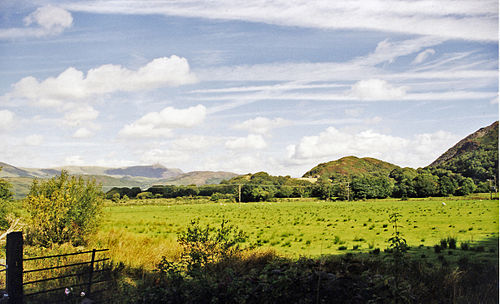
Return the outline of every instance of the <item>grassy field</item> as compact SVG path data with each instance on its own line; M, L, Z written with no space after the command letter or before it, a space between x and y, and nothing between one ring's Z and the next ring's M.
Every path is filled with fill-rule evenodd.
M314 256L352 252L366 252L378 248L382 250L388 247L387 241L393 233L393 228L389 221L389 214L396 212L401 213L400 230L409 245L420 250L413 253L422 256L422 250L427 250L427 256L435 255L431 248L447 237L456 238L459 249L462 243L470 243L470 246L483 246L485 258L498 257L498 200L488 201L485 195L465 198L434 198L403 201L393 199L351 202L329 202L313 200L286 200L278 202L244 203L207 203L189 204L181 200L161 200L152 205L109 205L105 208L106 218L96 240L96 245L111 248L113 257L128 264L149 268L154 267L162 255L175 259L179 249L176 243L177 233L186 229L191 220L199 219L200 223L216 226L224 217L248 234L247 245L273 249L279 254L291 257L306 256Z

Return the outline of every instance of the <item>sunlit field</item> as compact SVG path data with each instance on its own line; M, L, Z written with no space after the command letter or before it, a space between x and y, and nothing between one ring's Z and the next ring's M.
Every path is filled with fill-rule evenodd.
M175 259L178 249L176 243L177 234L186 229L191 220L199 219L200 223L215 226L224 218L247 233L248 239L245 245L263 249L271 248L279 254L292 257L305 256L314 256L352 252L367 252L377 249L383 250L388 247L387 241L393 233L393 228L389 220L389 214L396 212L400 213L399 230L412 248L428 249L432 256L431 249L443 239L454 238L459 249L462 244L471 247L480 243L486 253L498 252L494 240L498 238L498 200L487 200L485 195L467 198L434 198L403 201L390 199L382 200L347 202L333 202L313 200L287 200L276 202L242 203L228 203L200 202L193 204L180 200L158 200L152 205L109 205L105 209L106 217L96 241L100 246L108 246L114 251L113 256L128 263L152 267L163 254Z

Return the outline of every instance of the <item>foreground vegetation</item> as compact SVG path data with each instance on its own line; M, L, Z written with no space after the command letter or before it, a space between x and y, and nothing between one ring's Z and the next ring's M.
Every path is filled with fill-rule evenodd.
M10 204L10 214L23 219L26 241L25 256L49 255L93 248L109 248L111 260L108 285L91 298L104 303L318 303L326 302L349 303L448 303L498 303L498 200L487 200L488 195L400 200L325 201L311 198L293 199L288 198L276 199L271 202L237 203L226 197L214 199L202 198L152 199L106 202L102 209L102 195L94 183L63 174L48 181L33 184L22 211L19 203L12 202L11 192L5 190L1 200ZM29 280L42 280L41 285L29 287L32 292L54 288L45 278L29 276ZM49 276L75 277L66 270L59 268ZM80 291L72 289L73 302L78 304ZM81 283L81 278L74 278L67 284ZM37 263L36 267L48 267L52 264ZM9 224L9 218L5 213L3 219Z

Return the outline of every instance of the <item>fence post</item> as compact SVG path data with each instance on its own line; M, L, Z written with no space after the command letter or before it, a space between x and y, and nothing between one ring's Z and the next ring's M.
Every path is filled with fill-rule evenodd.
M7 234L6 247L6 262L7 266L6 275L6 283L7 291L9 298L9 304L23 304L23 237L22 232L12 232Z
M89 278L88 283L88 289L87 287L88 292L88 296L90 296L91 290L92 280L93 276L94 264L95 259L96 249L93 249L92 254L92 256L90 266Z

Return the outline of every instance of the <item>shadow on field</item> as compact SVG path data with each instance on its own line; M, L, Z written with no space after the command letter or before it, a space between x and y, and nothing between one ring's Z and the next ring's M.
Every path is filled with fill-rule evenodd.
M303 257L295 259L281 257L271 250L240 251L214 261L188 267L179 262L163 261L156 271L148 272L141 269L130 269L121 265L115 266L118 292L106 303L291 303L498 303L499 288L498 255L498 237L494 236L481 241L470 243L463 247L448 242L437 245L441 246L410 248L400 260L393 252L379 252L363 253L352 251L342 255L331 255L314 258Z

